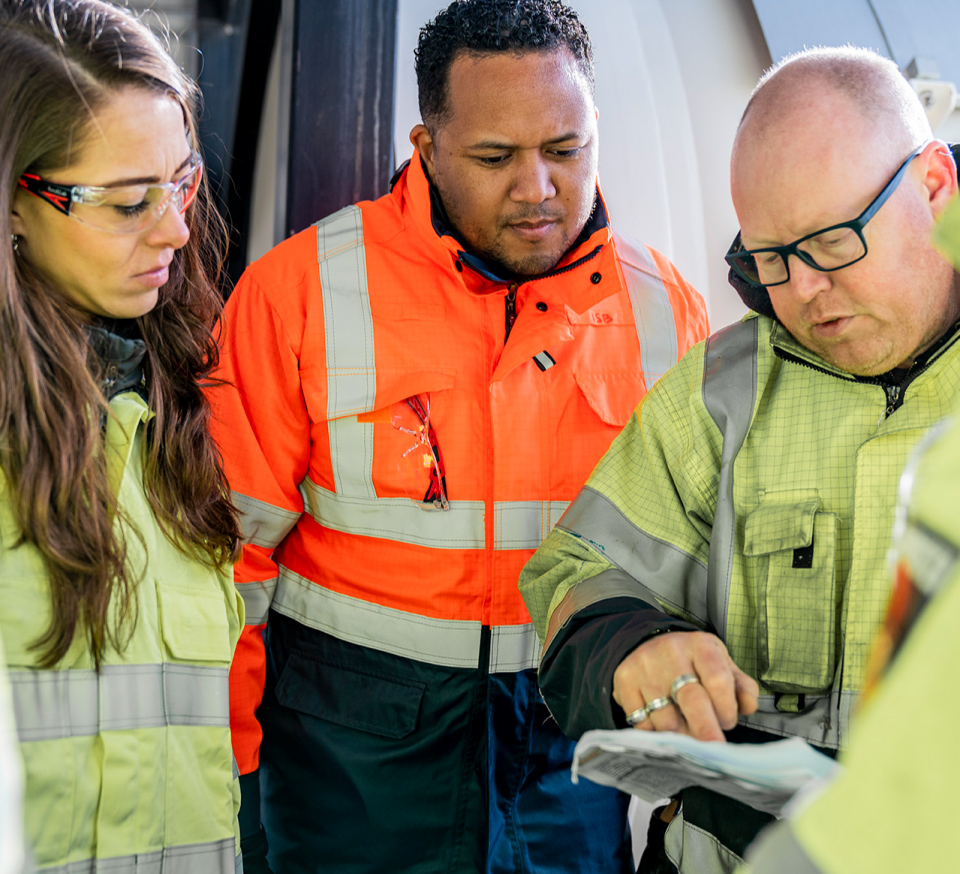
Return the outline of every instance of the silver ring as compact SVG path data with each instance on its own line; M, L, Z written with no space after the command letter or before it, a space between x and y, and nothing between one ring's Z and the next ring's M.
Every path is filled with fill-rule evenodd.
M670 697L676 704L676 697L679 690L684 686L693 683L700 683L699 677L691 673L687 673L676 677L671 685L670 692Z
M632 712L626 716L625 720L629 726L633 727L645 721L650 716L647 707L642 707Z
M647 703L646 708L648 715L654 712L669 706L674 705L674 701L669 697L658 697Z

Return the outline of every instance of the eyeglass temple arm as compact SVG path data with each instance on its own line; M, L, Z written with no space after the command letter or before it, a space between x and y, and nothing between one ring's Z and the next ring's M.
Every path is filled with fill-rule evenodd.
M48 202L65 215L70 215L73 188L46 182L36 175L24 173L18 181L19 186L34 195Z

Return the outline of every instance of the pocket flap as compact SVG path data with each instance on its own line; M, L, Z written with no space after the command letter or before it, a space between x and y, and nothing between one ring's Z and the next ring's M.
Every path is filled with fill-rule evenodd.
M813 540L814 518L820 506L820 498L815 490L801 493L766 495L758 508L748 515L745 522L744 543L744 555L757 556L790 549L796 549L809 546Z
M231 651L228 620L224 598L221 590L205 591L190 587L157 583L161 633L165 644L174 658L189 661L217 661L225 664L231 661Z
M287 662L276 688L277 700L284 706L348 728L355 728L385 737L397 739L407 736L416 729L424 688L423 683L375 674L327 661L306 657L294 651Z
M635 409L647 391L642 372L635 370L630 371L578 371L574 373L575 380L588 404L604 423L621 427L625 426Z

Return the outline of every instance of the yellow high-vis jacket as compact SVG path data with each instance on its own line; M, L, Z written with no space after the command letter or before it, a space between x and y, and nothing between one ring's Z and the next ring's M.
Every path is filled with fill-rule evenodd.
M109 647L98 672L81 628L64 658L51 670L37 668L38 652L30 647L49 626L52 606L48 579L39 550L21 542L6 479L0 475L0 624L25 775L24 816L29 854L38 872L108 871L123 874L176 872L180 874L230 874L242 870L236 815L239 808L239 785L232 757L229 722L228 671L243 620L243 605L229 574L210 569L180 552L160 530L142 487L141 448L145 426L153 414L138 394L130 390L111 399L104 440L111 480L117 483L120 508L143 537L127 536L128 561L137 579L137 620L131 639L121 654Z
M953 800L960 777L960 759L955 730L960 718L960 702L950 689L950 679L960 671L960 468L960 420L951 420L933 431L921 455L906 470L903 490L909 502L905 520L896 527L894 549L899 579L886 624L895 638L904 639L883 681L857 714L850 747L843 757L845 768L821 795L802 809L796 818L765 833L751 853L755 874L895 874L911 871L953 871L960 856L960 834L956 827Z
M891 380L846 374L806 350L774 319L751 314L694 348L653 388L521 576L521 589L545 646L539 677L545 700L565 732L578 737L586 729L623 727L623 716L610 697L613 673L622 658L653 633L671 629L704 629L720 636L736 663L761 684L758 712L742 718L728 739L750 743L797 735L829 753L846 745L851 711L863 685L869 646L883 616L889 593L886 559L900 472L924 430L947 414L960 390L960 331L956 325L907 372ZM684 791L680 812L667 831L666 850L682 871L731 871L769 816L697 788Z
M875 644L872 662L881 664L893 657L888 671L856 715L850 748L842 758L845 768L820 796L801 808L794 819L767 831L749 852L754 874L898 874L909 871L952 871L960 858L960 832L956 828L953 799L960 777L960 753L956 740L960 703L950 688L950 679L960 672L960 474L960 417L936 425L921 442L903 474L891 556L895 585L882 632ZM960 203L957 199L942 218L934 233L938 247L960 269Z

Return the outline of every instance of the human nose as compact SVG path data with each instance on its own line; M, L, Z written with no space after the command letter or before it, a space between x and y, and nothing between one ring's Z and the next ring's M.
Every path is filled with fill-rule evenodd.
M176 207L176 203L170 202L157 223L147 231L147 241L150 245L160 248L169 248L178 249L184 246L189 239L190 233L183 214Z
M556 190L552 181L551 168L538 151L518 162L518 174L511 191L511 199L518 202L524 202L537 204L556 196Z
M828 274L809 265L793 252L790 256L793 260L788 264L789 274L789 286L795 298L801 303L808 303L830 285L831 281Z

